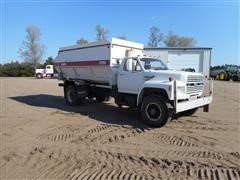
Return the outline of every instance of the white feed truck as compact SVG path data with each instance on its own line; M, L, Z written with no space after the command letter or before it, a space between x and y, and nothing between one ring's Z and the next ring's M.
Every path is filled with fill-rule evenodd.
M143 44L112 38L111 42L107 41L103 41L91 43L84 45L76 45L60 48L55 61L60 80L64 81L58 85L64 87L64 96L67 104L74 106L79 104L87 98L95 98L100 102L107 101L110 96L114 98L116 104L120 107L124 105L133 108L137 108L143 121L149 125L157 127L163 126L175 114L182 112L189 114L193 113L200 107L204 107L204 111L208 113L209 105L212 101L212 84L209 88L209 92L208 96L203 97L204 83L204 78L202 74L198 73L169 70L160 59L143 56Z

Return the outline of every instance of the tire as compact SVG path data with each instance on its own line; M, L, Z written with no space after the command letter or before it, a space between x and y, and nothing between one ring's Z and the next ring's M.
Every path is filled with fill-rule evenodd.
M85 98L78 98L77 92L74 86L75 85L70 85L66 87L65 90L64 94L65 98L67 104L71 106L75 106L79 105L82 101L83 102Z
M141 106L141 112L140 112L143 122L151 126L157 127L161 127L165 125L168 122L169 118L169 113L167 105L167 101L163 98L159 96L155 95L151 96L149 96L145 98L144 98L143 102Z
M234 81L238 81L238 76L233 76L232 79Z
M102 102L107 101L109 100L109 96L100 95L96 95L95 97L98 102Z
M41 73L37 73L36 75L37 79L39 79L43 78L43 77Z
M190 116L194 114L195 112L196 114L196 111L200 108L193 108L195 109L191 109L180 113L180 115L186 116Z

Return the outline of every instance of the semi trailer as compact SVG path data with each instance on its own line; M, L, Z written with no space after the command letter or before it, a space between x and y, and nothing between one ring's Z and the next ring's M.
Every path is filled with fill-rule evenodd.
M59 86L63 86L64 96L67 104L74 106L78 105L87 98L94 98L100 102L106 101L112 96L119 107L126 106L133 108L137 108L141 118L144 122L151 126L160 127L164 125L171 119L173 115L182 112L188 114L192 114L200 107L204 107L204 111L208 112L209 105L212 101L212 85L210 82L209 92L207 96L203 96L204 86L204 79L203 75L199 73L170 70L165 65L162 60L143 56L143 44L112 38L112 41L102 41L80 45L76 45L60 48L57 56L55 60L56 68L59 73L59 79L63 81Z

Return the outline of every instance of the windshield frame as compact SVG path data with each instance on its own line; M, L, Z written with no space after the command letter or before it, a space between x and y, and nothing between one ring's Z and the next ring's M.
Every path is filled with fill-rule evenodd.
M157 70L155 71L160 70L169 70L165 63L160 59L156 58L144 57L140 58L139 59L139 60L143 69L146 70ZM153 61L157 61L161 63L162 66L164 66L164 68L158 69L149 68L151 69L145 69L144 64L141 62L145 61L142 59L148 59Z

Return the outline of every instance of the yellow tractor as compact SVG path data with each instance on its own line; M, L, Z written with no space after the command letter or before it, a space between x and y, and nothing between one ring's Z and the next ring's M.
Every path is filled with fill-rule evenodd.
M226 81L231 80L236 81L240 80L240 67L236 65L225 65L223 68L219 69L211 70L210 76L215 79L218 80L224 80Z

